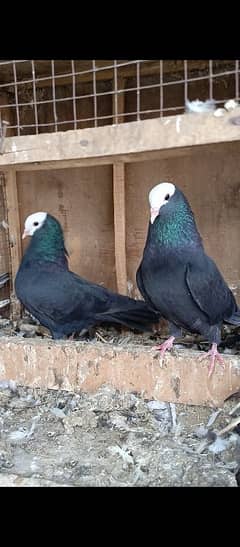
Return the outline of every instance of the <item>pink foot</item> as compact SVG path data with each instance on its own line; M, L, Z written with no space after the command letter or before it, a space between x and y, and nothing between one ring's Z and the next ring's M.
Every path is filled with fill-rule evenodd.
M211 358L210 364L208 368L209 370L208 375L209 379L213 373L215 366L215 360L219 362L224 368L226 366L222 357L219 353L217 349L217 344L213 342L212 347L204 356L200 358L201 361L206 358L210 356Z
M153 350L160 350L160 356L162 359L164 355L166 351L166 350L170 350L173 346L173 342L175 339L175 337L174 336L170 336L166 341L159 345L153 347Z

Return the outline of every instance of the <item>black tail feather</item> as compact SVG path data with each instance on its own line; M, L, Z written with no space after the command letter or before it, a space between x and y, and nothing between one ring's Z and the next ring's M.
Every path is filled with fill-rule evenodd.
M230 325L240 326L240 309L238 308L236 312L234 312L230 318L224 319L224 322L227 323L232 324Z
M158 323L160 318L159 314L156 313L148 308L145 302L128 299L128 302L125 301L121 302L119 307L110 308L107 312L101 313L96 315L95 318L101 322L121 324L130 329L142 331L142 332L147 331L151 332L153 325ZM121 308L121 303L123 304L123 308Z

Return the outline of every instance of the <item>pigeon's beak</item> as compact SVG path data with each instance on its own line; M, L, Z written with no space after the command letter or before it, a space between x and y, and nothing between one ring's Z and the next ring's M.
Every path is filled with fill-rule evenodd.
M152 208L150 209L151 219L151 220L152 225L155 219L159 214L159 208Z
M25 229L22 235L22 239L24 239L29 235L27 230Z

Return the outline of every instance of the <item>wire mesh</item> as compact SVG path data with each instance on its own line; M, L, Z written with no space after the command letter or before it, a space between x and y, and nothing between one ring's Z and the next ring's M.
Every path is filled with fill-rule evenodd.
M184 113L187 101L199 100L204 101L211 99L220 107L229 99L239 100L239 61L187 60L168 61L164 60L63 60L17 60L7 61L1 60L0 65L0 118L9 121L7 136L15 136L61 131L144 120L149 118L169 116Z

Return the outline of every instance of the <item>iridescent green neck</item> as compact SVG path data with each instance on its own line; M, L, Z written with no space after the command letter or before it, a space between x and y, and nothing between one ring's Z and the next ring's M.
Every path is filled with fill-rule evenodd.
M166 247L176 247L194 244L201 245L201 238L196 225L193 214L187 203L183 201L184 202L179 203L175 211L171 211L169 216L160 213L152 226L152 235L155 242Z
M54 218L50 216L52 215L47 215L46 221L44 223L42 227L35 232L32 238L29 246L27 250L28 257L29 259L29 255L36 260L50 261L54 262L60 260L65 260L66 250L65 251L64 239L62 229L60 223Z

